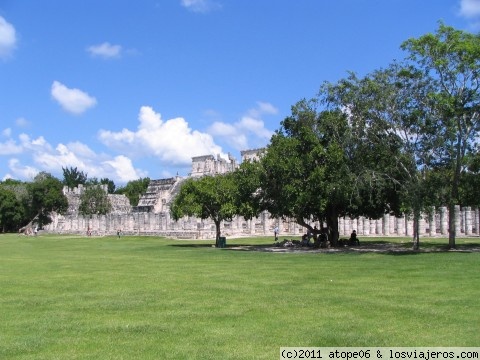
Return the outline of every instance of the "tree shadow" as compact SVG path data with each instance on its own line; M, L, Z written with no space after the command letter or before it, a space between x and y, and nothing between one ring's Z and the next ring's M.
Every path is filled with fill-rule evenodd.
M214 244L204 244L206 243L198 244L189 243L185 244L169 244L168 246L183 248L209 248L214 247Z
M480 252L480 242L469 243L457 245L455 249L450 249L445 242L435 241L421 242L419 250L412 250L412 242L394 242L382 239L360 241L360 245L339 247L317 248L304 246L284 247L272 243L264 244L249 243L244 240L240 242L232 241L222 248L216 248L214 243L201 243L199 244L191 242L182 244L169 244L168 246L183 248L215 248L219 250L230 251L260 252L283 253L311 253L328 254L332 255L337 254L355 254L359 255L376 253L394 256L401 256L418 255L430 253L467 253Z

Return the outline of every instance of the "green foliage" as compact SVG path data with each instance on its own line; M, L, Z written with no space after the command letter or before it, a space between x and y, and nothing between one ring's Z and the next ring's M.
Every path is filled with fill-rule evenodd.
M112 194L115 193L116 187L114 181L107 178L103 178L99 180L95 177L91 178L90 178L86 181L85 185L107 185L107 190L108 194Z
M298 224L311 228L309 221L327 222L330 238L334 243L338 238L338 217L343 215L377 217L387 211L395 211L398 206L398 201L390 183L384 179L388 176L386 169L394 159L390 156L392 151L398 151L398 147L387 137L376 137L382 140L375 143L371 141L376 128L360 122L353 123L345 111L341 111L340 105L329 110L317 110L321 98L309 100L302 100L292 107L292 114L282 122L282 126L272 138L262 162L263 170L261 183L262 195L265 206L273 216L294 218ZM327 93L320 93L322 98Z
M5 232L9 231L18 230L24 218L24 209L21 203L17 198L14 192L3 186L0 186L0 226L1 232Z
M76 187L80 184L85 184L87 181L87 174L82 171L78 171L77 167L63 168L62 166L63 175L64 179L63 180L63 184L67 186L68 186L68 188L72 189Z
M480 129L480 94L479 90L480 78L480 36L458 30L440 23L435 34L428 34L415 39L409 39L402 44L402 48L409 52L409 58L414 66L431 79L432 90L428 97L432 102L438 115L435 119L435 124L432 128L441 140L437 142L437 146L432 149L440 162L439 166L450 168L448 202L449 210L449 227L450 231L449 242L450 247L455 247L455 230L454 207L460 200L460 191L461 179L464 169L465 157L474 150Z
M28 211L27 215L31 219L36 217L40 227L51 222L50 214L53 212L61 213L65 213L68 208L68 203L67 199L63 193L63 186L62 182L50 174L45 172L41 172L35 177L33 182L27 184L28 194Z
M130 205L137 206L141 195L145 193L147 189L150 182L150 178L146 177L147 178L141 178L137 180L129 181L125 187L121 187L115 190L115 194L122 194L126 195L130 202Z
M182 185L170 208L173 219L178 220L184 216L195 216L204 219L210 218L215 223L217 244L220 236L220 225L222 221L226 220L230 221L238 212L236 201L237 187L235 183L233 173L225 174L211 176L205 176L198 178L188 178Z
M263 169L259 161L244 161L239 168L234 171L233 176L233 180L236 186L236 194L235 199L237 211L237 215L241 215L248 220L254 218L263 210L264 206L260 191L261 183L261 178Z
M96 185L92 185L87 187L81 195L80 198L79 213L83 215L103 215L108 213L112 211L112 206L108 197L108 196L100 186Z
M116 189L116 186L113 180L111 180L108 178L103 178L101 179L100 180L100 184L106 184L107 186L107 190L109 194L114 194Z

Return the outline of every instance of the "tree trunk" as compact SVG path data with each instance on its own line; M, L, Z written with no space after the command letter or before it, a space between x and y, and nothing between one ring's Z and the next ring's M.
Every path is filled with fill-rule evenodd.
M451 203L449 205L449 231L448 229L449 235L449 248L454 249L455 247L455 236L456 232L455 215L455 205Z
M216 233L215 246L218 247L220 246L220 237L221 233L220 228L221 221L219 220L214 220L215 225L216 229Z
M461 133L462 126L458 118L457 120L457 136L456 153L455 164L452 182L451 186L451 190L449 206L449 248L453 249L456 246L455 243L456 228L455 223L455 205L459 203L458 199L462 160L464 156L464 151L462 151L462 147L463 143Z
M336 210L331 208L328 212L327 218L326 219L330 244L333 246L337 246L339 237L338 224L338 214Z

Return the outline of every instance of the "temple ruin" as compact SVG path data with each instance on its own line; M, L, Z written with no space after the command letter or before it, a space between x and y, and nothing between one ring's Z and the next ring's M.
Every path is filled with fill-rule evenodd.
M191 173L185 177L178 176L164 179L151 180L146 191L141 197L137 206L131 206L126 195L107 194L113 206L112 212L106 215L83 216L78 214L80 197L84 190L82 185L75 189L63 188L69 203L67 215L54 215L52 223L45 227L47 231L57 233L86 234L89 229L93 235L114 235L120 230L124 234L168 236L175 238L202 239L211 239L215 237L215 227L213 221L200 219L193 217L185 217L176 222L170 217L170 205L184 181L190 177L221 174L235 170L240 164L228 153L228 160L210 155L200 156L192 158ZM349 236L352 230L356 229L358 236L413 236L413 220L406 216L398 218L387 214L380 219L369 219L364 217L339 219L339 236ZM266 211L250 221L238 216L229 222L223 222L221 231L223 236L233 237L273 235L273 228L278 225L282 236L300 236L307 231L292 220L273 219ZM420 224L420 236L448 236L448 210L443 206L430 214L421 217ZM480 218L479 209L463 208L456 206L455 213L457 236L480 235ZM258 159L265 150L261 149L241 151L242 161ZM321 224L312 222L311 224L320 228ZM108 188L104 184L103 188L106 193Z

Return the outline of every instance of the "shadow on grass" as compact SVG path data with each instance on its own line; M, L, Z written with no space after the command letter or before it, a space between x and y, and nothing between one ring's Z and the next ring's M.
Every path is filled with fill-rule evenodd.
M428 253L465 253L480 252L480 239L458 240L456 248L451 250L448 245L448 240L430 239L420 240L420 250L413 250L411 240L405 239L400 241L378 238L360 240L360 245L340 247L320 248L301 246L284 247L279 244L267 243L260 244L254 242L250 243L245 238L238 242L233 239L227 243L226 248L218 248L218 250L229 251L264 252L281 253L330 254L356 254L358 255L375 253L396 256L418 255ZM170 244L169 246L181 248L214 248L214 243L204 243L198 244L191 242L180 244Z
M200 244L189 243L185 244L169 244L168 246L183 248L209 248L213 247L214 244L206 244L204 243Z

